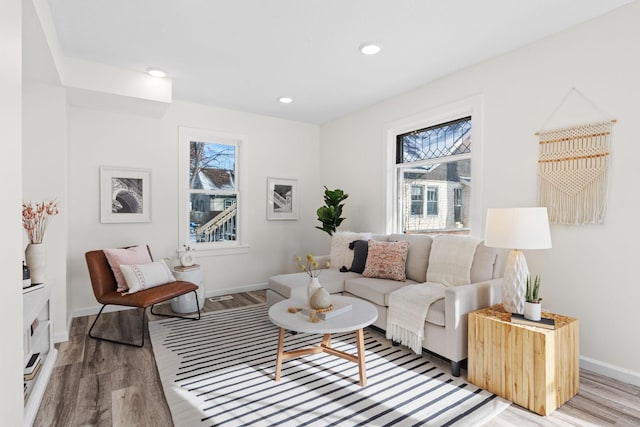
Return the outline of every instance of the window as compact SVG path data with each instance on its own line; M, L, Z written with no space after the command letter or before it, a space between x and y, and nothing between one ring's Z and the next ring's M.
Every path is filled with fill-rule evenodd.
M463 200L462 202L463 193L462 188L454 188L453 192L454 198L454 222L457 224L461 224L463 221L462 216L462 212Z
M438 187L431 186L427 188L427 215L438 215Z
M246 238L243 234L247 207L241 203L246 199L242 197L246 192L244 186L246 181L240 173L246 141L243 137L202 130L181 127L179 132L180 152L180 224L180 245L188 244L197 250L238 248L245 245Z
M463 203L463 194L470 193L471 183L471 174L472 120L469 115L457 119L396 135L395 156L395 183L399 197L397 198L399 227L403 233L469 232L469 204ZM426 206L426 215L422 215L423 202ZM426 187L426 202L423 192Z
M423 215L424 199L424 186L418 185L411 185L411 215Z

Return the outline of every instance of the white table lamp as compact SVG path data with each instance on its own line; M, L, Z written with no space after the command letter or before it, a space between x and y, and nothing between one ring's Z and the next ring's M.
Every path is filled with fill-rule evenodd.
M488 209L485 232L485 245L491 247L512 249L506 262L502 287L502 298L505 311L522 314L524 310L526 287L526 282L529 272L525 258L521 250L526 249L547 249L552 247L548 219L547 208L541 207L531 207L527 208L510 208Z

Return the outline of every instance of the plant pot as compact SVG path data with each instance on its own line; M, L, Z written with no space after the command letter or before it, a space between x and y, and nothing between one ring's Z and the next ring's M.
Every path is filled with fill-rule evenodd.
M29 243L25 251L25 256L26 264L29 269L31 280L31 284L38 284L45 283L46 277L46 246L42 243Z
M525 306L524 317L529 320L538 321L542 320L541 319L541 304L539 303L535 303L525 302Z

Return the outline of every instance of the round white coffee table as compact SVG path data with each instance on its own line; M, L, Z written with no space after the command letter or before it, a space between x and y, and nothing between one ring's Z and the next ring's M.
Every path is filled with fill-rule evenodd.
M337 315L332 318L314 323L309 317L301 312L291 313L287 310L291 307L301 307L306 306L306 301L291 299L278 302L269 308L269 318L275 325L280 326L276 364L275 381L280 381L282 361L288 359L310 354L323 352L357 363L359 367L360 386L366 386L366 375L363 328L371 324L377 319L378 315L376 308L369 302L355 298L331 295L333 303L346 302L351 304L351 310ZM322 334L323 338L319 346L288 351L283 351L285 330L307 333ZM331 347L331 333L356 331L356 339L357 355L350 354Z

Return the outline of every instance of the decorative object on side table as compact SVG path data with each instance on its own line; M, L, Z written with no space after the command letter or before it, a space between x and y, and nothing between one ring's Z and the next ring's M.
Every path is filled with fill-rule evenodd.
M332 235L344 220L341 216L344 205L343 201L350 196L340 189L330 190L324 185L325 190L324 195L325 206L321 206L317 211L318 221L322 222L322 227L316 225L316 228L326 232L330 235Z
M512 249L507 258L502 285L502 297L505 310L512 313L523 314L525 306L526 278L530 275L522 249L547 249L552 247L548 220L547 209L543 207L530 207L528 208L513 208L487 209L485 245L491 247Z
M307 300L311 305L311 300L313 296L318 290L322 288L318 278L320 274L319 264L311 254L307 254L303 263L301 256L296 256L296 260L301 270L305 272L309 275L310 279L307 290ZM327 269L329 266L329 261L326 264Z
M535 279L532 281L530 276L527 276L526 284L525 309L524 313L524 317L529 320L538 321L541 319L541 302L542 298L539 297L540 280L540 276L536 275Z
M31 202L22 204L22 223L28 237L29 243L25 251L26 264L29 269L31 284L40 284L45 282L46 276L46 249L43 243L46 228L53 216L57 215L59 212L56 201L44 201L33 204Z
M190 246L185 244L183 246L184 250L178 250L179 261L182 267L194 267L196 259L195 251L192 250Z

